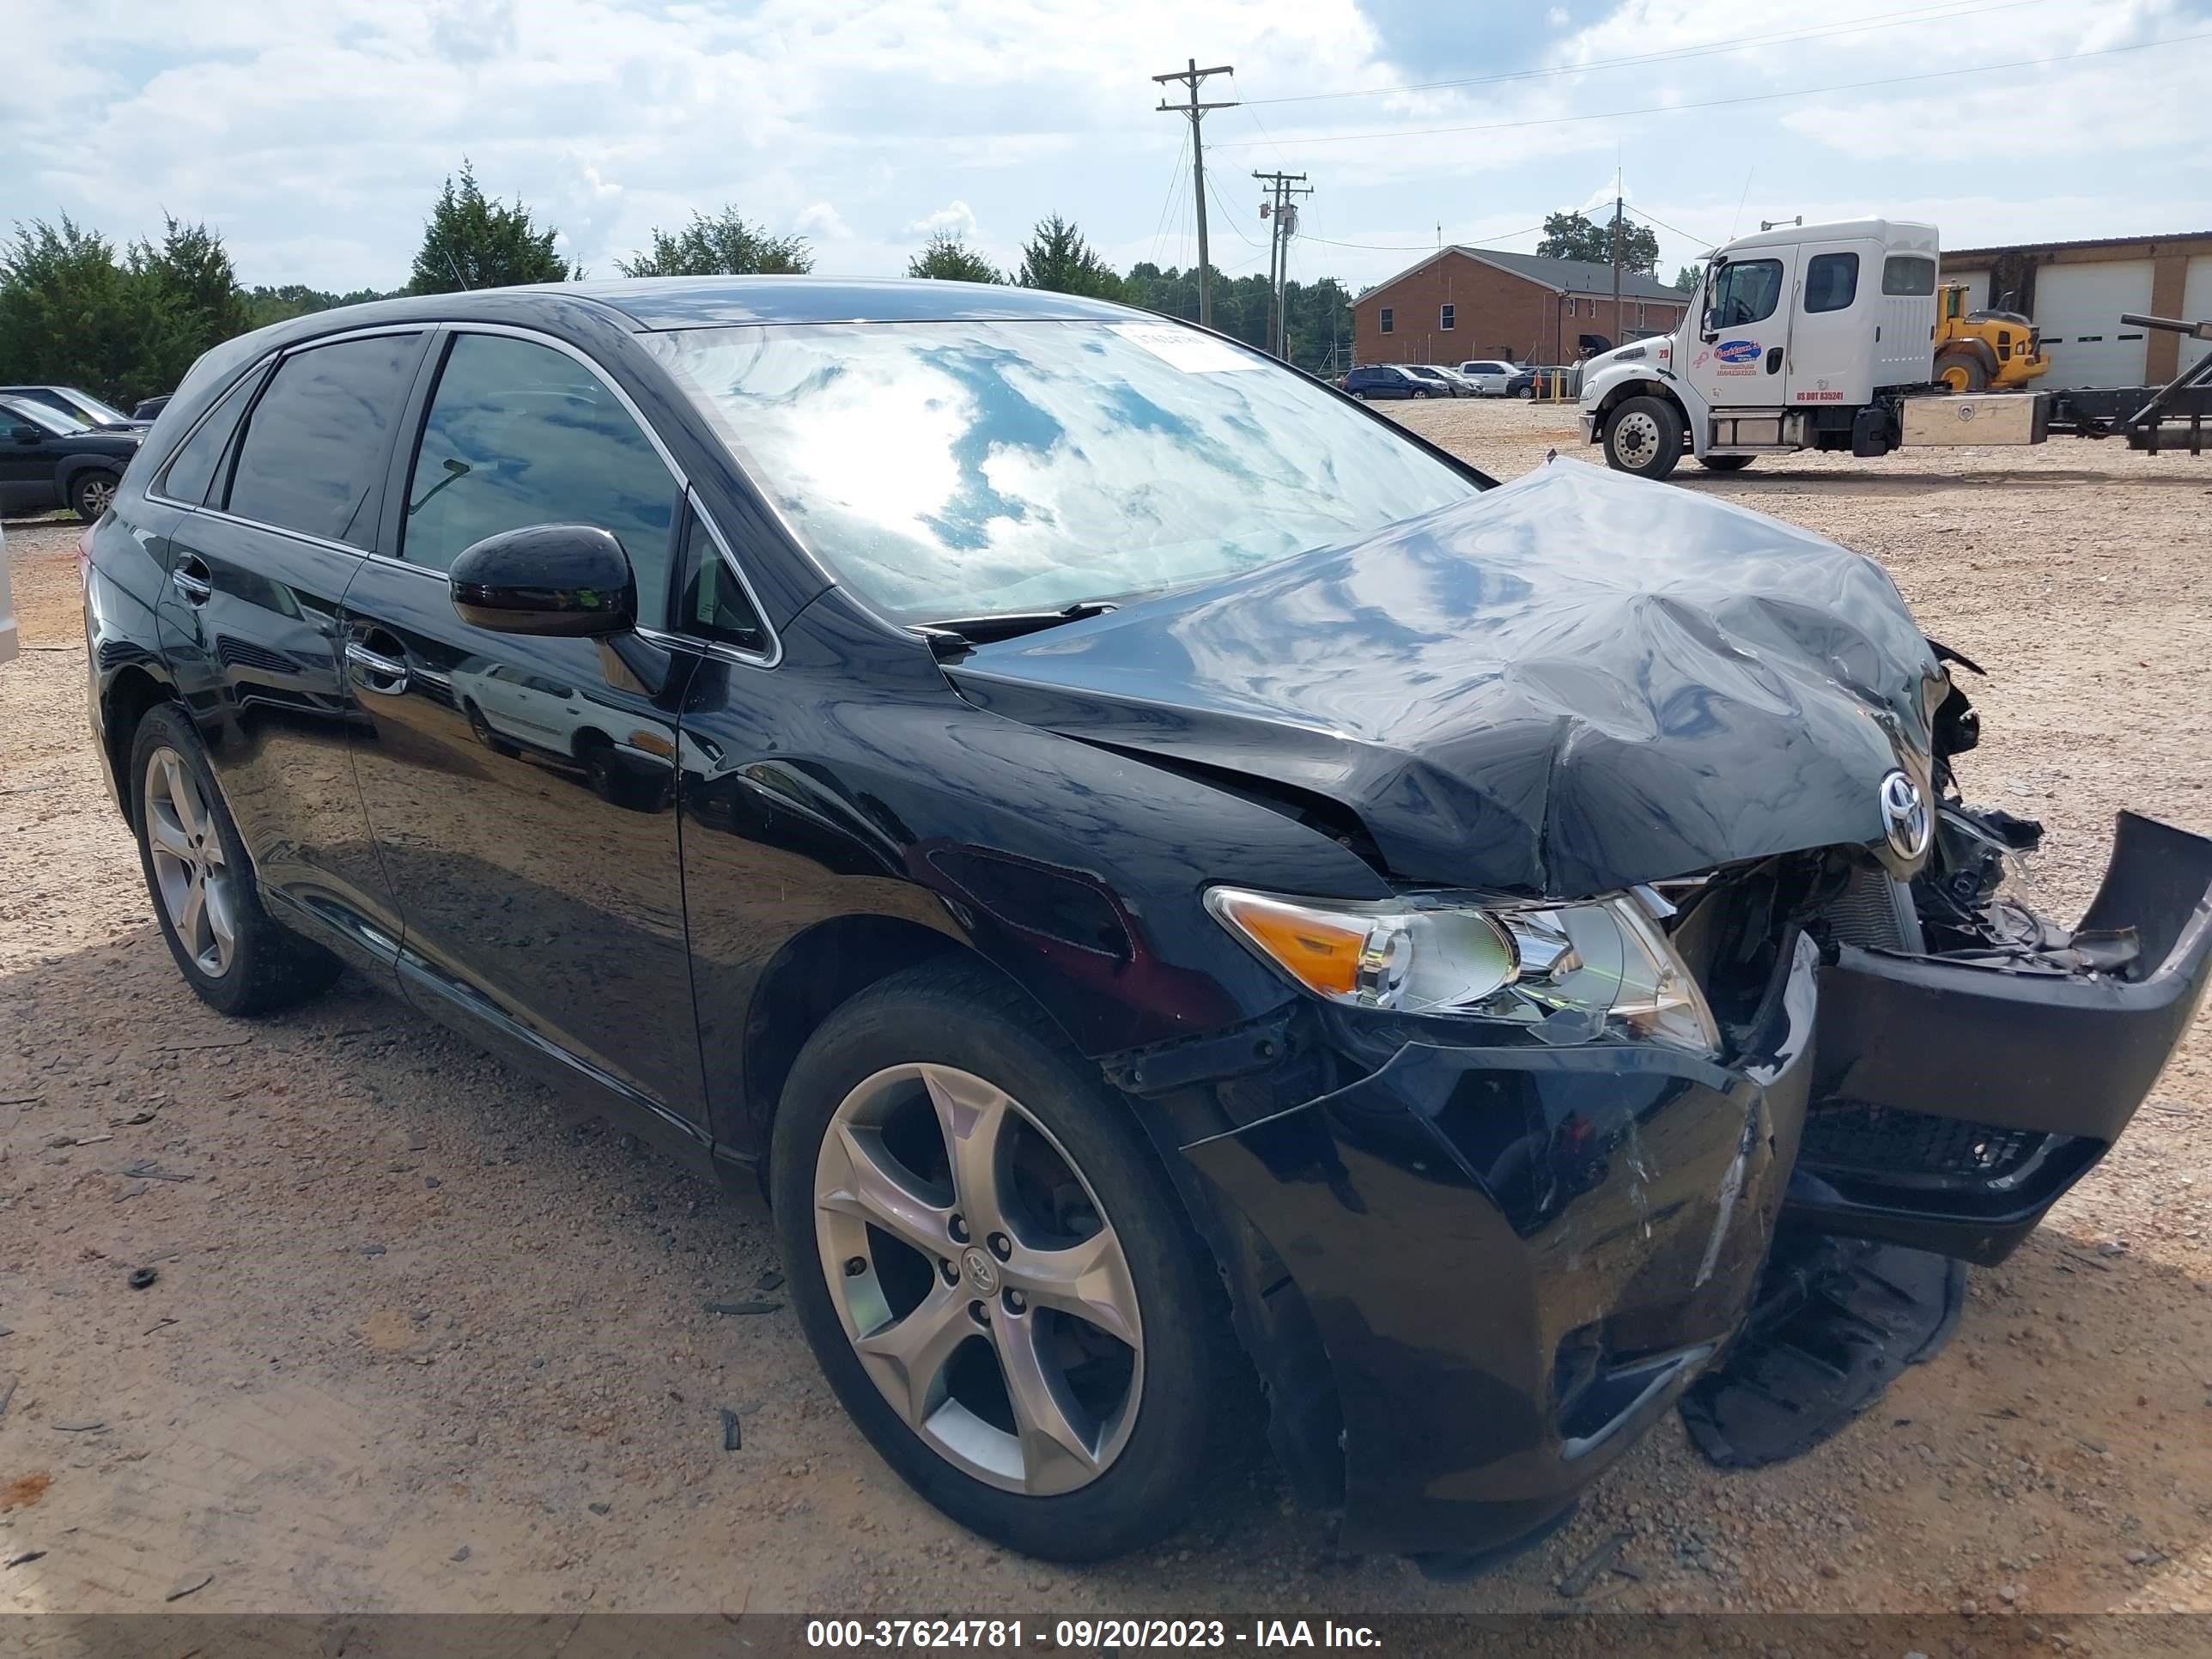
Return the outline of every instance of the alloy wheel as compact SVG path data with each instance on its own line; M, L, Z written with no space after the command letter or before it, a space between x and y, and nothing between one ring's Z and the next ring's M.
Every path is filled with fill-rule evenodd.
M1639 470L1649 465L1658 451L1660 434L1657 422L1646 413L1636 410L1622 417L1615 425L1613 442L1616 452L1624 464L1632 469Z
M156 887L170 922L189 957L210 978L222 978L229 969L235 953L235 889L213 812L195 777L176 750L162 746L148 757L143 792L143 818Z
M1057 1140L1018 1102L984 1079L947 1066L915 1063L882 1070L854 1087L834 1113L817 1152L815 1176L816 1231L823 1273L860 1364L893 1409L924 1443L961 1471L998 1488L1035 1496L1070 1492L1101 1477L1125 1447L1135 1422L1143 1388L1144 1332L1133 1282L1121 1242L1091 1186Z
M112 503L116 485L104 477L88 481L80 492L83 512L88 517L96 519L105 514Z

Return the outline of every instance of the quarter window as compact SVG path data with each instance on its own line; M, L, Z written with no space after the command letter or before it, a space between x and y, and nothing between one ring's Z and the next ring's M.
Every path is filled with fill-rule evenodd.
M1832 252L1815 255L1808 261L1802 309L1808 313L1845 310L1854 302L1860 262L1856 252Z
M1924 296L1934 294L1936 267L1933 259L1917 256L1893 255L1885 259L1881 290L1886 295Z
M1451 304L1443 304L1439 309L1439 331L1449 331L1455 328L1455 306Z
M1394 307L1385 307L1380 310L1380 331L1387 336L1394 331Z
M390 434L398 420L421 354L420 333L364 337L296 351L282 361L249 416L223 502L229 512L242 518L368 549L374 544Z
M1714 285L1713 325L1718 329L1733 329L1759 322L1771 316L1778 306L1784 267L1779 260L1754 260L1733 263L1723 268Z
M684 630L751 652L767 651L768 634L740 583L721 556L719 548L695 512L689 520L682 568L687 574L681 607L681 625Z
M455 337L425 422L408 489L403 557L442 572L470 544L499 532L545 523L588 523L614 533L628 555L636 578L639 617L654 624L667 616L671 538L678 494L676 481L645 434L607 385L577 360L548 346L506 336L463 333Z
M265 376L258 370L244 376L216 405L171 460L155 492L174 501L197 505L205 501L237 427L239 417Z

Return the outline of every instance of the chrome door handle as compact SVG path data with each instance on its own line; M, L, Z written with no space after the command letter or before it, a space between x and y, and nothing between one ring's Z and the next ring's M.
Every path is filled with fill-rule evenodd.
M358 641L349 641L343 651L348 663L362 672L358 681L362 690L386 696L398 695L405 690L409 677L408 665L403 661L376 653ZM380 679L389 684L379 684Z
M170 580L173 586L183 599L195 606L206 604L212 597L212 583L202 577L190 574L186 567L179 566L171 573Z

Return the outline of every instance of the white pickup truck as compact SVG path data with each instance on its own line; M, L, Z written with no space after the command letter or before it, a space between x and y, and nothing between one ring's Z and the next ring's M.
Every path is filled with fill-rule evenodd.
M1686 451L1710 470L1734 471L1759 455L1819 448L1875 457L1908 445L2022 444L2044 441L2048 401L2022 392L1948 395L1933 381L1939 234L1933 224L1869 219L1779 229L1734 240L1712 254L1678 330L1595 356L1583 367L1579 413L1585 441L1602 444L1612 467L1654 479L1668 476Z

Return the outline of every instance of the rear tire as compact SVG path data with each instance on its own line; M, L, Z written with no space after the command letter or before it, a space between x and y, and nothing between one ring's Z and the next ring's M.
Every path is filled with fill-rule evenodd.
M1656 396L1642 396L1626 400L1613 410L1607 419L1602 439L1607 464L1616 470L1655 481L1668 477L1681 458L1685 429L1682 417L1671 402Z
M1747 467L1755 458L1745 455L1718 455L1699 458L1699 464L1709 471L1723 473L1737 471Z
M343 966L332 954L271 920L260 901L249 856L210 767L201 739L189 718L173 704L161 703L149 711L134 734L129 773L142 868L158 924L180 972L201 1000L227 1016L251 1016L288 1008L321 993L338 976Z
M770 1184L775 1226L799 1321L832 1388L878 1453L921 1495L962 1525L1013 1551L1057 1561L1104 1559L1160 1540L1187 1519L1245 1410L1249 1389L1216 1268L1127 1108L1007 981L977 965L931 962L882 980L833 1012L799 1054L772 1133ZM1039 1290L1031 1306L1018 1290L1030 1267L1069 1249L1108 1247L1119 1267L1084 1279L1097 1319ZM1079 1445L1038 1431L1034 1382L1017 1406L1017 1379L1036 1379L1040 1364L1061 1413L1043 1415ZM1108 1328L1125 1304L1132 1344ZM885 1231L885 1199L907 1217ZM1051 1218L1035 1201L1054 1194Z

